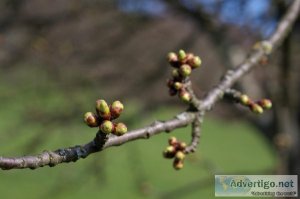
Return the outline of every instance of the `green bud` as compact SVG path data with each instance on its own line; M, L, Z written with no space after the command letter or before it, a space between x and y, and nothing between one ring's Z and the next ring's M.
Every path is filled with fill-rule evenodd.
M174 84L174 88L177 90L179 90L183 88L183 84L180 82L175 82Z
M192 67L187 64L184 64L180 66L180 71L179 69L180 74L184 77L186 77L190 75L192 70L191 68Z
M115 131L113 133L118 136L125 135L123 134L127 133L127 126L123 123L119 123L115 125Z
M93 113L92 112L88 112L84 114L84 121L87 125L91 127L95 127L99 126L98 120L97 116Z
M258 103L262 108L267 109L271 109L272 108L272 104L271 100L267 99L263 99L258 102Z
M185 157L185 155L182 151L178 151L175 156L176 159L179 160L183 160Z
M169 62L174 62L178 61L178 58L176 54L177 53L171 52L169 53L168 54L167 58Z
M186 54L184 50L180 49L182 50L179 50L178 55L178 59L181 61L185 59L186 58Z
M273 49L273 45L268 41L263 41L259 42L256 42L253 47L254 50L257 50L262 49L263 50L266 55L267 53L267 55L271 53Z
M183 166L183 161L179 160L177 160L175 159L173 163L173 168L177 170L178 170L182 169L184 165Z
M104 119L108 119L106 120L110 119L110 110L108 105L106 101L101 99L100 99L96 101L96 108L98 114L100 114L98 115Z
M194 56L196 57L193 57L189 63L190 64L192 68L196 68L200 67L200 66L202 62L202 61L199 56Z
M115 119L119 117L122 112L124 108L124 105L119 101L114 101L111 106L110 109L111 115L113 119Z
M272 44L268 41L262 41L261 44L263 50L266 54L270 54L271 53L273 48Z
M102 132L106 134L112 133L114 129L114 126L112 122L108 120L105 120L105 122L104 120L100 126L101 133Z
M191 98L191 95L186 91L182 91L184 92L180 92L179 95L180 99L185 102L190 102Z
M176 78L179 77L179 73L178 69L173 69L172 72L172 77Z
M249 97L246 95L244 94L240 96L240 100L239 98L241 104L245 105L249 105L250 101Z
M255 103L251 104L250 107L251 111L257 114L262 114L263 112L263 108L259 105Z

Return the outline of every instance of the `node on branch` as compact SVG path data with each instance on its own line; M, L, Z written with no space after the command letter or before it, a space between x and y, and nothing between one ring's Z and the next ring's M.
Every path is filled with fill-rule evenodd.
M123 123L117 123L112 120L114 120L118 118L121 114L124 108L124 105L119 101L115 101L110 105L108 105L106 101L102 99L100 99L96 101L96 113L89 112L85 113L84 118L85 123L89 126L92 127L99 127L99 132L97 133L101 133L107 135L112 134L117 136L121 136L125 134L127 131L127 126Z

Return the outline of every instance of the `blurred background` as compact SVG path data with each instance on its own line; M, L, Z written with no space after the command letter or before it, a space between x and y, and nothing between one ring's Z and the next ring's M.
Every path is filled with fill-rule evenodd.
M125 105L125 111L119 120L125 122L132 129L142 127L156 119L163 120L168 119L186 108L177 98L168 96L168 90L165 84L171 70L166 61L166 54L170 51L176 51L182 48L199 55L203 62L202 67L193 73L193 87L200 98L218 81L225 70L238 64L244 59L254 43L269 36L273 31L291 1L277 0L174 0L70 0L1 0L0 8L0 156L18 156L85 143L92 140L97 130L88 128L83 122L83 114L88 111L93 111L95 100L101 97L110 101L120 99ZM36 170L16 170L0 172L0 192L2 198L73 198L92 197L115 198L214 198L214 174L300 174L300 146L299 135L300 113L299 100L300 26L298 21L293 30L281 47L272 55L268 64L258 68L234 86L255 99L271 98L275 107L261 116L254 115L244 108L224 102L220 103L205 118L202 137L197 153L188 156L184 169L178 172L172 168L172 162L162 158L162 151L167 145L167 140L170 135L165 134L127 144L121 147L111 148L74 163L63 164L53 168L43 168ZM173 135L186 142L190 141L190 127L173 131Z

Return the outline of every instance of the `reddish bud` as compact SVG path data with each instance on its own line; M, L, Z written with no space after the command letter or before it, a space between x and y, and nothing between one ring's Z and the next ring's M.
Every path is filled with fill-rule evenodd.
M167 57L168 61L172 67L178 68L180 64L179 59L178 61L178 57L174 52L170 52Z
M255 103L251 104L250 107L251 111L257 114L262 114L263 112L263 108L259 105Z
M187 91L183 91L179 93L179 96L182 101L186 102L190 102L191 98L191 96Z
M176 54L177 53L171 52L169 53L168 54L167 58L169 62L177 62L178 60L178 58Z
M195 56L191 53L187 53L185 59L184 58L183 63L187 63L193 59L194 57Z
M177 140L176 137L171 137L168 139L168 143L173 146L175 146L177 144Z
M86 112L88 113L85 113L84 118L85 123L90 127L95 127L99 126L99 122L97 117L94 113L90 112Z
M180 142L178 145L178 150L181 150L182 151L183 149L184 151L187 145L185 142Z
M119 123L115 125L115 129L113 133L118 136L125 135L123 134L127 133L127 126L123 123Z
M115 119L119 117L122 112L124 108L124 105L119 101L114 101L110 107L110 110L112 118Z
M272 104L271 100L267 99L263 99L259 101L258 102L258 103L262 108L267 109L271 109L272 108Z

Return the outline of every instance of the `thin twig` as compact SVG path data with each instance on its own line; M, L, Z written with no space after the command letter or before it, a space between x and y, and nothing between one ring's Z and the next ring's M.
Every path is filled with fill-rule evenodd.
M221 81L215 88L211 90L203 100L202 99L203 103L198 106L198 110L210 110L215 103L219 99L223 97L224 91L231 87L234 83L247 73L256 65L257 65L262 58L270 53L265 50L261 45L259 49L254 50L244 62L235 68L226 72ZM266 42L273 48L273 51L280 45L282 41L287 35L290 31L299 13L300 5L300 0L295 0L287 11L285 15L279 23L276 30Z
M187 154L195 152L199 143L201 134L201 126L203 122L204 112L201 112L197 114L193 123L192 124L192 139L190 145L186 147L185 152Z
M192 83L190 79L191 78L187 78L187 82L186 80L185 84L187 92L191 95L191 99L190 103L191 107L190 108L192 112L194 110L198 111L197 107L200 106L201 102L195 94L193 89L192 87Z

